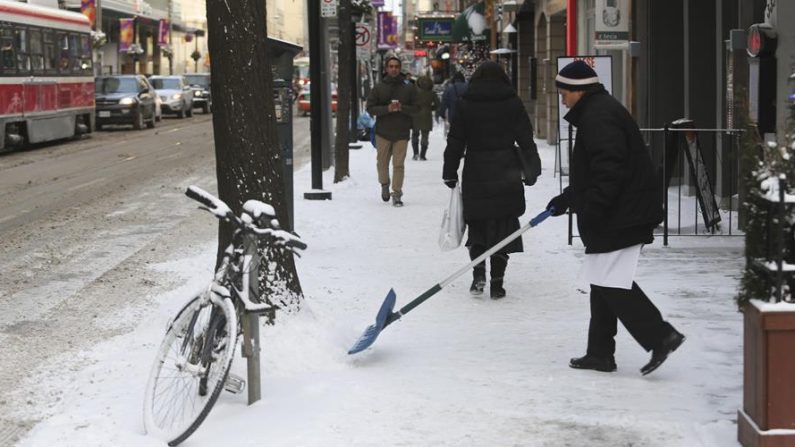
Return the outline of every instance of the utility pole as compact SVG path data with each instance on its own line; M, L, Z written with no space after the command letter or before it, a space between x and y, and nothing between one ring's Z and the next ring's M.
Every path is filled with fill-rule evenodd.
M323 161L323 134L321 125L323 116L323 111L321 98L322 82L321 65L323 61L321 45L321 33L320 0L307 0L307 11L309 27L310 79L310 98L314 99L310 101L310 130L312 185L312 191L304 192L304 198L310 200L331 200L331 191L323 191L322 165Z
M95 22L94 26L96 35L101 35L102 31L102 0L96 0L95 5ZM103 57L103 53L101 47L97 47L96 50L96 59L98 66L94 68L95 75L102 75Z
M172 36L173 28L172 19L173 21L173 0L168 0L168 28L169 26L168 35L168 51L167 56L169 67L169 75L173 75L173 52L174 52Z

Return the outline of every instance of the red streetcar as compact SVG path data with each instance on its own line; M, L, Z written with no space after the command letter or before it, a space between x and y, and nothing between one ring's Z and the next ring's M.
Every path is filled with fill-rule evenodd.
M91 132L94 126L94 82L92 56L91 28L88 19L83 14L21 3L0 0L0 152L26 144L68 138L80 133Z

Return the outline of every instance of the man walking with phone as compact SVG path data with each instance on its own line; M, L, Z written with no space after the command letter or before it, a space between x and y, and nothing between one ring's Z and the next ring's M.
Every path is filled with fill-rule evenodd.
M378 177L381 188L381 197L384 202L388 202L391 196L393 206L403 207L402 195L403 196L404 165L412 124L412 115L419 110L416 104L416 89L401 72L401 62L396 56L388 56L385 62L386 73L382 81L373 88L368 96L366 107L367 112L376 117L375 134L377 153L377 163ZM392 160L392 177L390 182L389 164Z

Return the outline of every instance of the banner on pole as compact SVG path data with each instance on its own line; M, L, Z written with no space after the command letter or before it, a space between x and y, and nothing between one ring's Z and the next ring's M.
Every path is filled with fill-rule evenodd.
M81 0L80 6L81 10L81 13L87 17L90 23L92 29L95 29L96 15L96 7L95 0Z
M158 45L162 47L169 44L169 21L165 19L161 19L159 22L158 39Z
M392 49L397 48L398 44L397 27L396 19L390 11L382 11L378 13L378 49Z
M127 52L133 43L135 19L119 19L120 21L119 51L120 52Z

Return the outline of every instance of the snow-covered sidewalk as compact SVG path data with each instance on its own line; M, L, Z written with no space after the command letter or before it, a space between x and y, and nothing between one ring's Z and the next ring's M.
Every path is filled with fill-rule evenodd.
M566 218L551 218L524 235L525 252L511 256L506 275L507 298L497 301L468 295L469 275L462 277L383 332L371 349L352 357L345 353L371 322L390 287L396 290L398 308L469 262L464 248L442 253L436 245L439 223L450 191L441 183L442 130L432 133L428 162L407 160L403 209L381 202L375 167L375 151L368 145L350 155L351 180L332 185L332 171L324 173L324 186L333 193L332 201L307 201L300 198L311 186L309 166L295 174L296 230L310 246L296 264L306 296L302 312L281 317L277 326L262 328L262 401L247 407L245 395L224 394L200 429L183 446L544 446L731 447L736 443L736 412L742 397L741 317L733 301L742 265L742 238L671 238L671 247L663 247L660 239L643 251L637 280L668 320L689 338L657 372L643 378L638 370L649 357L621 327L617 341L618 372L610 374L569 369L568 358L584 354L589 314L588 295L576 280L583 249L578 241L566 246ZM74 360L87 365L83 370L56 375L46 370L32 372L31 379L52 390L53 403L27 411L47 416L19 445L24 446L161 446L166 444L145 435L142 422L143 388L166 323L176 309L210 279L216 241L201 240L201 248L173 254L173 261L154 267L184 279L182 287L148 300L157 306L120 313L112 324L136 325L132 332L102 343ZM539 213L558 190L558 179L553 177L554 149L539 142L544 171L535 187L526 188L527 220ZM245 360L237 356L232 372L245 377ZM212 220L211 215L198 211L190 218ZM195 207L187 197L173 207ZM136 301L136 290L126 290L132 306Z

